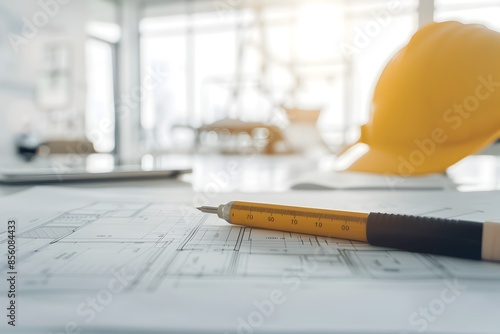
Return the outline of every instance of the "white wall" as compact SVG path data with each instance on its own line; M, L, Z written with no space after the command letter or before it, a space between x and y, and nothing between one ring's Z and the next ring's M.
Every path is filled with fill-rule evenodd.
M40 133L43 138L84 138L84 119L86 87L85 76L85 48L86 37L85 26L95 13L99 16L98 4L103 1L75 0L24 0L20 1L0 0L0 158L13 152L13 136L30 127ZM70 59L72 66L69 88L71 95L71 102L67 108L50 112L43 110L35 103L36 84L43 69L42 57L47 46L55 44L68 45L71 51ZM36 32L27 28L26 19L34 24L37 19L41 20ZM74 119L73 127L68 127L67 118ZM14 38L22 38L22 44L16 44ZM43 24L44 17L48 18L47 23Z

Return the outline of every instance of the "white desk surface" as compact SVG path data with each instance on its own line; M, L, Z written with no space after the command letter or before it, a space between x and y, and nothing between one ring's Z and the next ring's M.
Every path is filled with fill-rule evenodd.
M261 252L243 253L239 269L249 265L267 278L270 271L276 276L272 281L265 280L255 273L256 280L243 279L213 280L210 275L203 283L198 276L185 282L177 289L179 276L172 275L168 280L162 280L161 293L169 298L151 298L144 294L138 294L131 298L126 295L115 295L117 301L90 328L84 326L85 332L98 332L104 327L110 333L118 318L120 324L148 326L154 332L164 324L158 322L170 321L171 328L186 328L204 330L208 324L215 328L229 328L233 331L211 331L233 333L238 324L235 320L253 313L252 303L269 298L270 291L282 291L292 302L277 306L276 315L267 319L265 327L255 332L334 332L331 328L337 328L337 333L349 332L360 326L377 326L386 330L373 333L403 333L399 329L406 328L414 332L424 330L417 325L423 321L416 311L438 301L450 283L466 289L452 305L442 303L446 309L436 322L423 324L433 326L427 333L456 333L456 328L463 326L463 332L486 333L485 328L496 328L499 296L498 283L492 279L486 289L483 280L476 281L466 278L477 273L498 277L497 268L481 262L466 263L459 259L443 259L433 267L434 259L423 262L419 255L412 254L407 258L395 258L399 263L403 263L410 273L422 267L423 272L430 275L445 265L449 268L463 268L455 277L460 277L460 281L449 279L444 281L439 270L437 278L420 282L410 281L406 278L372 281L357 277L321 280L324 266L338 263L341 268L346 261L319 261L318 278L302 279L303 287L294 292L280 278L286 273L294 273L301 260L308 258L301 248L295 253L287 253L286 259L273 252L264 264ZM219 191L224 192L285 192L290 181L307 172L327 170L331 161L329 157L315 159L293 156L226 156L206 155L193 157L193 173L177 179L107 182L65 183L57 186L96 189L103 189L91 195L77 194L90 203L97 197L106 196L105 188L128 188L128 192L112 194L112 204L119 195L133 199L128 202L135 202L139 191L133 193L134 188L140 188L144 197L144 187L151 190L174 188L181 188L207 191L210 184L220 181ZM52 294L49 305L45 294L35 294L20 300L19 304L26 319L37 325L53 326L51 316L57 315L61 319L71 319L75 317L74 305L78 305L90 295L85 291L85 296L78 294ZM450 176L461 183L459 190L491 190L499 188L499 158L492 156L473 157L450 169ZM34 202L42 211L58 205L69 197L58 195L60 188L33 189L34 196L28 197L26 202ZM185 268L172 265L168 267L186 276L197 261L199 253L188 262L188 252L174 244L176 262L171 264L186 264ZM325 196L319 192L304 194L289 192L281 195L299 196L300 204L304 201L311 205L325 200ZM328 200L358 202L359 198L357 192L333 192ZM354 268L363 268L368 272L377 268L370 265L373 254L368 248L368 257L357 257L359 264ZM385 275L392 275L393 263L387 260L384 249L381 257L374 258L374 263L387 265L388 271L380 270ZM26 186L0 186L0 195L12 194L32 187ZM208 260L199 262L213 264L216 272L219 263L230 263L207 251ZM307 310L314 310L303 320L292 322L301 311L300 305L311 305ZM254 196L263 201L278 194L247 194L241 195L250 199ZM137 305L149 305L135 317L123 317L130 310L137 311ZM92 265L97 258L104 261L96 268L108 268L106 257L89 255ZM222 203L232 198L233 194L220 193L215 203ZM434 192L425 197L425 201L434 204L441 193ZM25 268L38 269L35 264L46 263L36 258L29 264L24 260ZM219 231L220 220L213 216L209 229ZM239 166L228 180L219 181L233 166ZM118 260L118 254L122 254L121 243L112 243L118 247L112 258ZM252 236L258 245L263 239L263 235L256 232ZM102 281L99 273L95 287L102 292ZM365 199L379 201L377 196L365 192ZM80 197L72 198L73 204L77 202L76 208L81 208ZM17 213L28 216L34 214L22 208ZM458 196L467 195L484 198L485 194L453 194ZM357 269L341 271L336 269L336 273L357 273ZM199 321L190 321L194 314L203 315ZM300 239L296 243L300 247L311 244ZM408 322L408 317L416 314L418 322ZM359 247L348 243L350 254ZM273 234L271 250L277 249ZM391 197L399 199L400 194L392 192ZM234 254L225 251L223 259ZM174 200L181 201L181 196L176 194ZM132 251L147 250L138 246ZM192 200L192 192L186 191L187 195ZM81 319L77 317L78 324L85 324ZM161 277L153 271L151 277ZM383 198L385 208L389 199ZM193 241L195 251L200 247ZM288 238L286 244L295 245ZM478 270L478 266L487 266L482 270ZM6 198L6 203L16 198ZM20 222L32 222L28 218ZM127 263L136 264L127 258ZM129 331L134 332L134 327L129 327ZM116 230L127 232L126 228ZM234 252L235 245L229 245ZM207 238L213 238L209 232ZM85 282L91 282L86 276Z
M193 173L181 176L177 178L136 180L101 182L86 182L52 183L51 186L97 189L110 187L117 188L142 188L146 187L153 189L186 187L199 191L204 191L209 184L215 182L226 173L232 173L230 178L219 191L226 192L280 192L289 190L290 183L304 174L316 171L323 172L332 168L333 162L333 156L308 157L292 155L268 156L264 155L248 156L206 154L208 155L190 155L184 157L192 161ZM458 191L477 191L500 190L500 156L488 155L476 155L465 159L448 169L448 176L457 184ZM0 196L16 193L32 187L33 185L0 185ZM232 168L236 168L236 172L230 172Z

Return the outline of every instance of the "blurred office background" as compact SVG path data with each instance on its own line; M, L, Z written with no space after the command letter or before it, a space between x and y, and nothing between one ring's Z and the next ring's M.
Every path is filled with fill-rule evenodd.
M493 29L500 29L500 1L407 0L403 1L346 0L90 0L0 0L0 155L14 153L14 139L22 133L32 133L44 140L89 140L97 152L117 152L123 157L170 152L194 152L200 140L198 130L203 126L220 120L234 119L249 123L273 125L280 130L290 124L282 106L306 110L319 110L318 131L332 151L356 137L358 127L367 119L374 85L384 65L420 26L432 21L453 20L481 23ZM211 136L201 138L210 144Z

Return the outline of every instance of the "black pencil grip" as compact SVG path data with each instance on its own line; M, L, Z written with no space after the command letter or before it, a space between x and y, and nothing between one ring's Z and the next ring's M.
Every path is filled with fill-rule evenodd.
M482 234L483 224L475 222L449 219L403 215L376 213L370 213L367 220L367 241L372 245L399 249L408 251L426 253L459 257L471 259L481 259L481 254Z

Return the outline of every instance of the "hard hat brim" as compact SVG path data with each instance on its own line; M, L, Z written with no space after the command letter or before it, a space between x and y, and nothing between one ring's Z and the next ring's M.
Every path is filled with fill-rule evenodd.
M476 138L465 143L439 143L428 141L423 144L415 146L405 150L395 151L393 146L391 149L370 146L360 141L343 150L341 154L337 157L338 170L394 175L405 177L434 173L440 173L445 172L447 168L469 155L477 152L485 148L495 141L499 137L500 133L496 133L487 137Z

